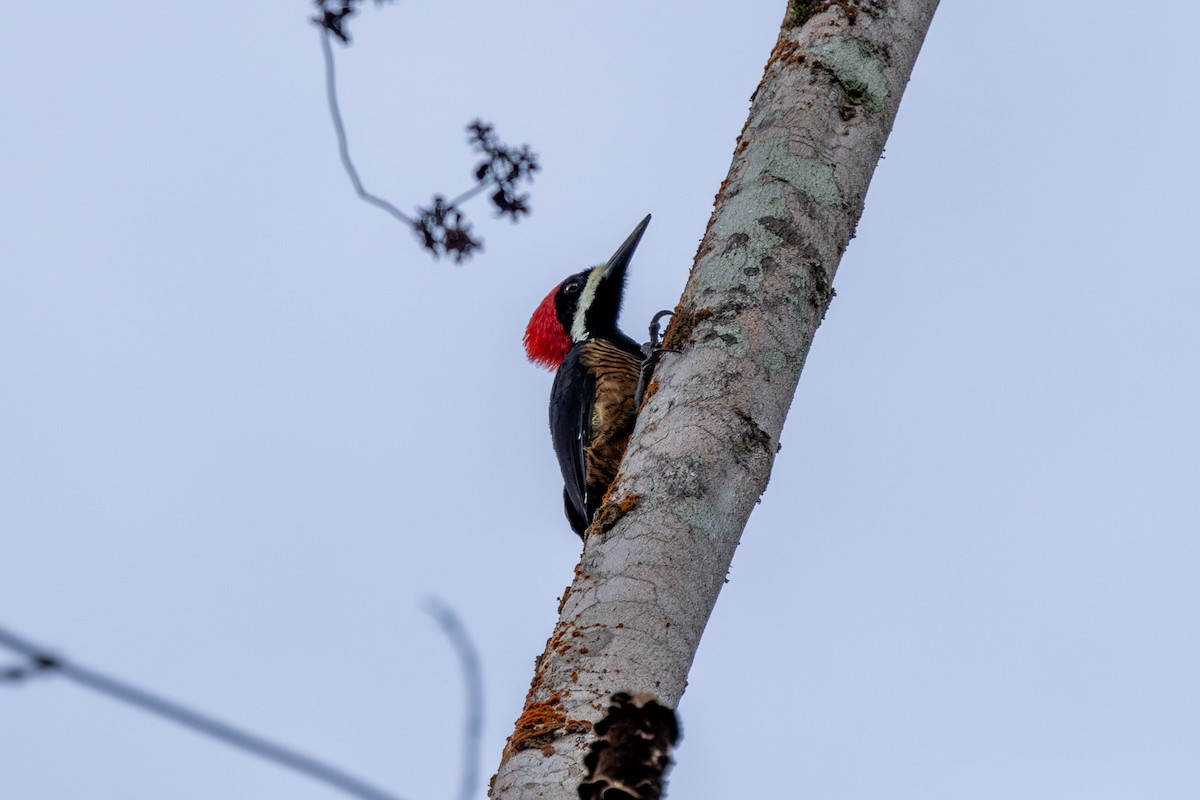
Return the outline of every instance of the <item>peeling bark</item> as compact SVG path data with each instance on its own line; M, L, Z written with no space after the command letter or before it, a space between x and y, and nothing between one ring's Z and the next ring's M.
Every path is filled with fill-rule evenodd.
M674 710L683 692L692 660L746 522L767 483L783 427L811 341L833 296L833 278L860 216L869 183L938 0L848 0L825 2L790 1L780 36L752 102L751 111L664 344L682 352L665 354L658 366L619 474L592 526L575 579L563 597L559 621L536 670L523 715L507 745L490 793L491 798L578 798L590 771L584 762L603 737L596 729L618 693Z
M658 800L662 796L665 773L670 763L670 754L679 737L678 721L673 710L664 708L651 696L633 697L626 693L619 693L613 696L607 715L595 724L593 741L584 760L586 775L578 790L580 800Z

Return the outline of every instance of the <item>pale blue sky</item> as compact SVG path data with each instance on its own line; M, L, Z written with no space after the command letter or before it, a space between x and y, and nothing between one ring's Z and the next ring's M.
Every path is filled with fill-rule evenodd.
M366 10L350 24L356 45L338 54L345 115L363 180L405 208L466 187L473 162L461 130L476 115L542 155L529 220L515 227L471 206L487 252L463 267L431 262L390 218L354 199L337 159L307 2L145 4L130 12L95 3L24 3L7 10L0 97L0 622L81 660L333 761L413 800L453 796L462 700L456 661L419 602L434 593L456 606L483 654L488 694L483 775L493 772L579 551L565 522L544 413L551 376L525 363L519 342L527 316L558 279L606 256L646 212L655 217L633 264L623 326L637 336L652 312L676 303L785 3L413 4ZM1029 6L944 2L926 43L804 374L768 491L751 521L691 675L671 796L922 800L1195 798L1200 790L1200 424L1197 217L1196 8L1174 1L1137 14L1127 5L1067 2ZM22 799L336 797L327 789L56 679L0 689L0 796Z

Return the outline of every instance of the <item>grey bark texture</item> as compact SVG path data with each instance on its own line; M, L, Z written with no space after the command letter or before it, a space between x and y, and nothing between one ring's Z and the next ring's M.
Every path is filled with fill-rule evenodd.
M665 344L672 349L658 364L619 475L591 527L575 578L562 599L559 622L536 669L524 711L506 747L489 795L494 798L579 798L579 784L592 779L584 760L596 745L595 725L609 713L612 696L621 693L676 708L700 639L749 516L766 487L784 423L809 347L833 295L832 280L862 211L865 195L938 0L854 0L827 2L792 0L761 82Z

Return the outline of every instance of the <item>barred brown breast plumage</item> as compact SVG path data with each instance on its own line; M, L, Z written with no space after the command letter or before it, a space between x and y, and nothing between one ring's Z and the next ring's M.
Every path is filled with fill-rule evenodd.
M588 505L597 505L615 478L635 422L634 396L640 375L641 359L606 340L594 339L584 343L581 361L585 368L592 374L595 384L590 421L590 440L584 443L585 465Z

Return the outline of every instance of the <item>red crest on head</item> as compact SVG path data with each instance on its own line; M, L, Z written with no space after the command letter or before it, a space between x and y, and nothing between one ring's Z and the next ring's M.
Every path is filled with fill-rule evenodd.
M556 313L555 298L559 287L555 286L537 308L528 323L524 336L524 344L529 360L538 365L551 369L557 369L566 357L571 345L571 340L559 321Z

